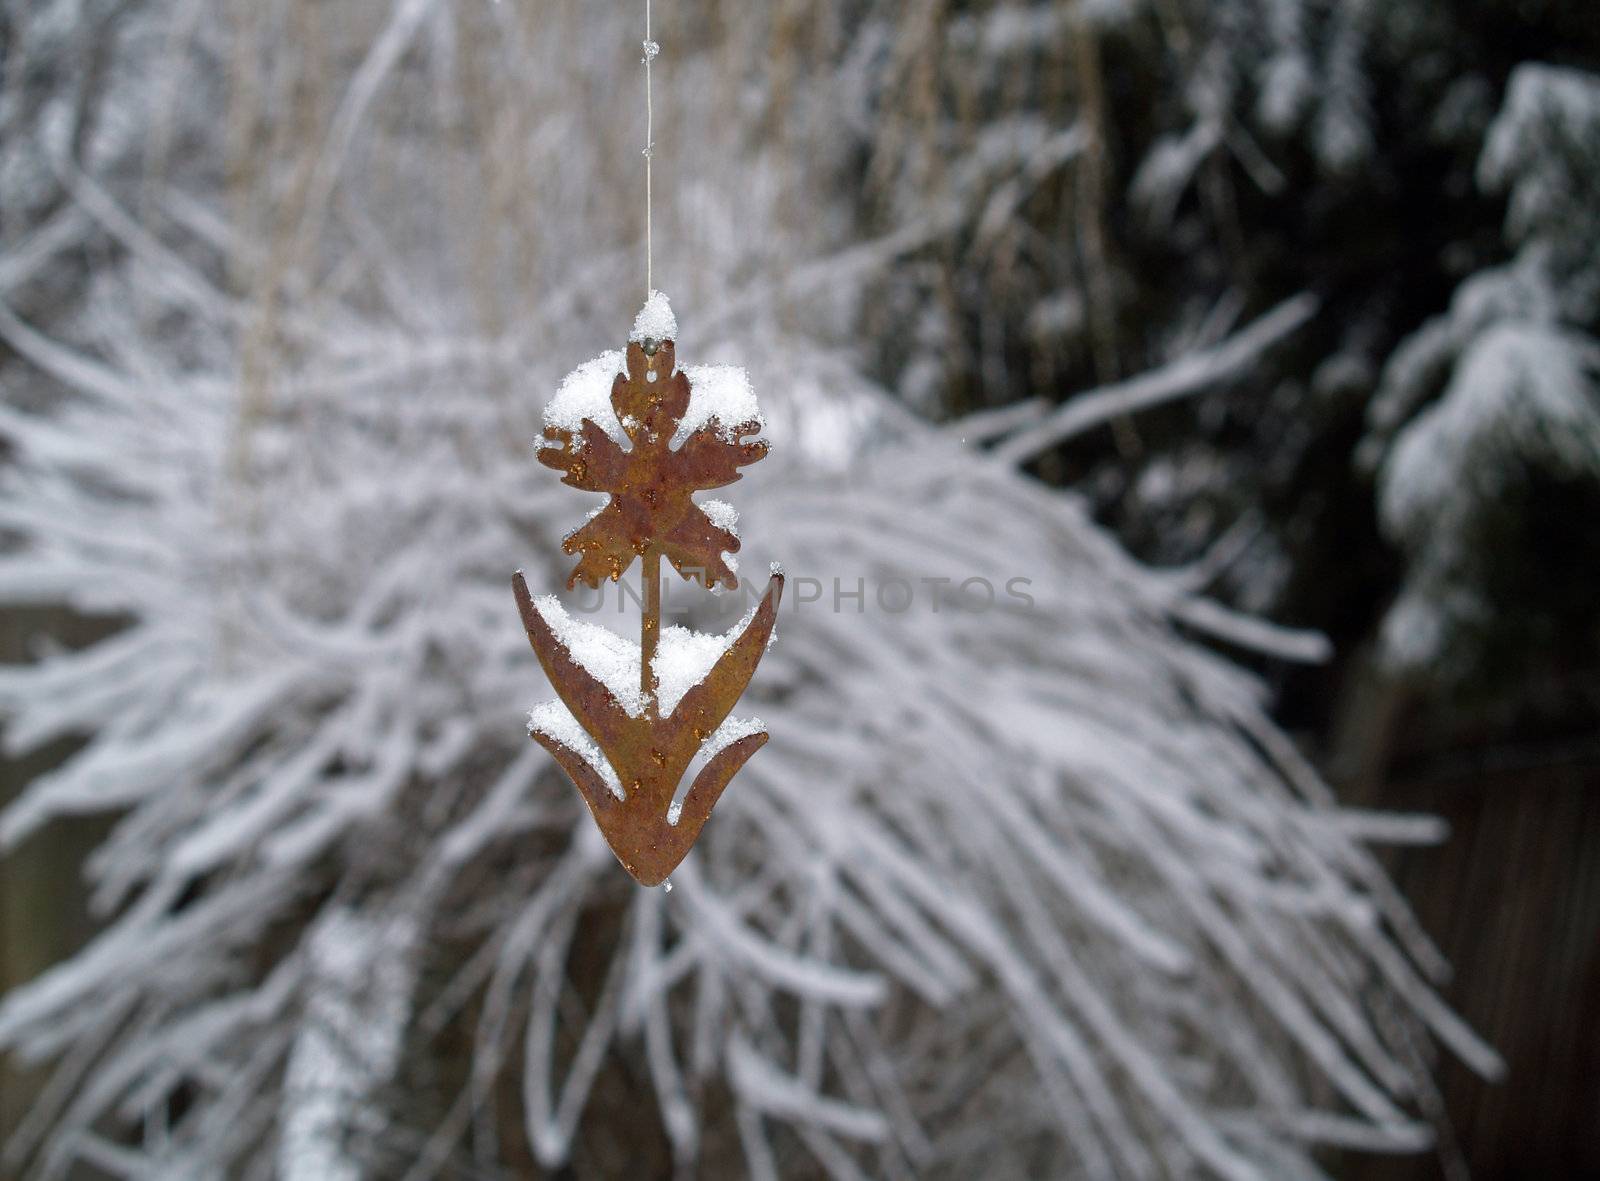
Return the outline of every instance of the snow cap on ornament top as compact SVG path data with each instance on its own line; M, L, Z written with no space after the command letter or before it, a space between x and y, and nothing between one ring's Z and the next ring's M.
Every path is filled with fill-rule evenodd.
M668 298L660 291L652 290L645 303L636 316L628 339L630 343L639 343L648 356L653 353L662 342L675 341L677 336L677 323Z

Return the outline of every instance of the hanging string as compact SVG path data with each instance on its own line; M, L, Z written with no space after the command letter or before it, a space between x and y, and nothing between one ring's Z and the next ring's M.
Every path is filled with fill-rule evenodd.
M646 299L653 291L653 228L652 224L653 184L653 102L651 82L651 64L660 51L659 44L651 38L651 0L645 0L645 31L642 61L645 68L645 89L647 122L646 133L646 143L643 153L646 165L645 187L646 269Z

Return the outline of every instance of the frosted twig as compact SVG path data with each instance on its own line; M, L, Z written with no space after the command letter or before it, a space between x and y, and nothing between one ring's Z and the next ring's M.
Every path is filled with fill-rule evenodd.
M1074 397L1038 425L1025 430L994 449L993 457L1005 464L1021 464L1065 440L1115 418L1193 394L1236 374L1256 357L1309 320L1317 309L1318 299L1306 292L1281 304L1223 342L1201 352L1186 355L1158 369Z
M323 143L308 191L300 233L303 241L316 241L327 216L331 195L368 109L391 72L398 64L427 15L433 10L439 0L396 0L387 24L374 40L351 80Z

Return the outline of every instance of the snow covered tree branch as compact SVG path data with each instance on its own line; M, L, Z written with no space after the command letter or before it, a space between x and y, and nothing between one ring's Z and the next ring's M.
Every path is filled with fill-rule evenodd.
M1052 413L1044 422L1018 433L995 448L994 455L1000 462L1019 463L1096 425L1196 392L1241 371L1273 344L1287 336L1315 313L1316 299L1303 294L1281 304L1244 329L1212 348L1188 353L1165 366L1109 387L1080 394Z
M1411 559L1407 585L1384 623L1385 651L1393 664L1412 671L1430 663L1446 676L1457 675L1481 648L1473 637L1497 610L1486 587L1485 557L1524 544L1503 525L1507 501L1543 478L1600 491L1600 300L1592 235L1576 207L1600 180L1600 75L1527 63L1513 74L1504 106L1489 129L1477 171L1481 185L1510 191L1505 236L1517 249L1511 262L1472 275L1456 292L1448 312L1423 326L1394 352L1369 412L1365 459L1378 470L1383 526Z

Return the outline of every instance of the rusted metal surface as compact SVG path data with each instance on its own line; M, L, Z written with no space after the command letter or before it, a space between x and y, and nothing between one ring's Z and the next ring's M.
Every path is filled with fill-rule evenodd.
M750 680L772 633L784 579L775 572L753 618L701 682L689 690L666 717L658 709L651 667L661 627L660 566L663 556L686 579L736 588L739 581L721 557L740 548L736 535L713 524L689 494L740 480L739 468L765 457L767 444L743 441L760 429L754 421L721 432L713 422L692 433L676 451L668 444L689 404L690 380L675 368L675 345L669 340L650 350L630 342L625 373L615 379L610 400L631 444L626 451L589 419L577 434L551 427L540 461L564 473L564 484L611 495L602 511L563 541L566 552L580 555L567 586L619 580L637 558L643 561L646 599L641 624L641 682L646 702L638 716L630 716L608 689L573 658L538 612L520 571L512 584L530 643L560 699L601 750L622 783L627 799L618 800L583 756L547 733L532 733L573 780L618 859L642 885L660 884L685 856L735 772L768 740L765 733L752 734L726 745L697 773L674 823L668 812L677 787L705 739L726 719Z
M684 578L735 588L739 582L720 555L739 551L739 538L714 524L691 498L691 492L724 486L742 478L738 469L762 459L768 451L765 441L742 442L759 431L760 423L727 424L732 442L708 425L696 431L675 451L668 445L691 399L688 375L675 370L675 344L669 339L647 355L639 343L630 343L626 355L627 374L615 378L611 401L631 444L627 451L591 420L583 420L581 435L548 427L545 436L558 444L540 450L539 461L564 473L562 482L579 489L610 494L611 499L599 514L565 539L562 548L580 558L567 583L569 589L581 581L594 588L605 578L615 580L651 549L666 557Z

